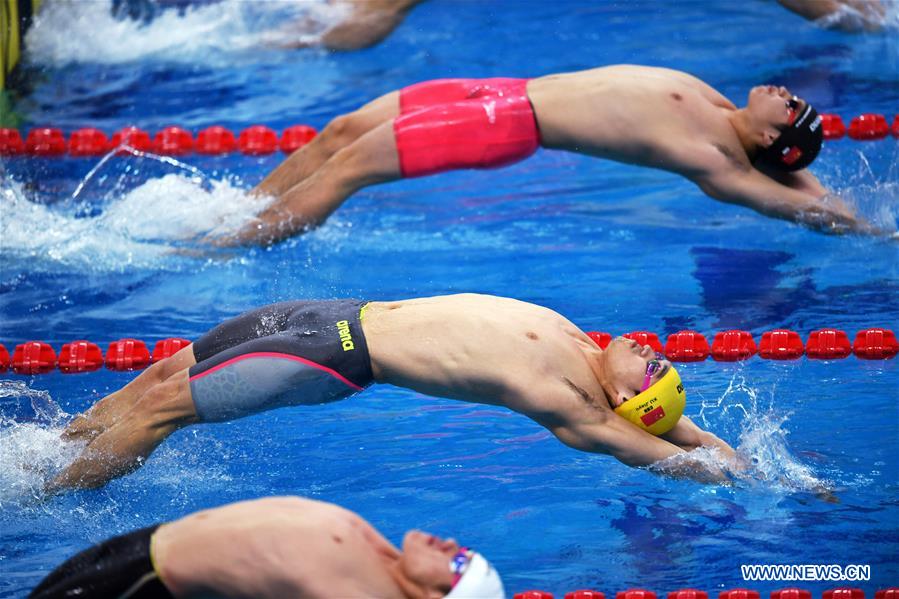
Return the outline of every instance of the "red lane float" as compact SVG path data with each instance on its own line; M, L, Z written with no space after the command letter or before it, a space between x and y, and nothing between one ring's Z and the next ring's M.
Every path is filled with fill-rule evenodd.
M273 153L278 149L278 140L277 133L272 129L268 127L260 125L255 125L242 130L238 139L238 146L241 152L247 155L265 155Z
M778 329L771 331L764 332L759 345L759 356L765 359L780 360L791 360L800 358L804 354L805 349L799 334L794 331L782 329Z
M770 599L812 599L811 593L807 590L799 588L785 588L787 589L776 590L771 592Z
M553 594L545 591L537 590L528 590L514 594L513 599L554 599Z
M75 157L86 156L96 156L104 154L110 149L110 143L108 138L103 132L98 129L92 128L83 128L73 132L69 140L68 150L70 155Z
M839 115L833 114L822 114L822 126L823 136L825 140L832 140L839 139L845 136L846 132L846 128L843 121Z
M8 351L4 345L0 343L0 373L4 373L8 370L10 363L10 357Z
M145 152L153 150L153 143L148 132L136 127L126 127L116 132L115 132L111 140L111 147L116 148L122 145L126 145L136 150Z
M822 595L822 599L864 599L865 595L863 589L857 588L842 587L838 588L825 590Z
M718 596L721 599L760 599L760 595L759 592L751 589L738 588L720 592Z
M608 346L612 339L611 333L603 332L589 331L586 333L601 349L605 350Z
M77 340L63 345L59 355L58 364L59 370L66 374L96 371L102 367L104 362L101 350L97 344L84 340Z
M871 328L857 332L853 347L853 351L858 358L871 360L888 359L895 357L899 351L899 344L893 332L889 329L875 328Z
M693 362L704 361L710 355L710 348L706 337L700 333L690 330L683 330L669 336L665 345L664 352L665 357L671 361L688 362Z
M136 339L126 338L111 343L106 353L105 362L107 368L116 371L126 371L137 370L145 368L150 364L151 356L144 342Z
M20 133L17 129L4 128L0 128L0 156L9 156L21 154L25 151L25 145Z
M221 126L211 126L199 132L197 136L195 148L198 153L207 155L226 154L234 151L237 145L234 134L229 130Z
M56 354L49 344L37 341L29 341L16 346L12 358L12 368L15 373L27 375L42 374L48 373L56 368Z
M885 138L890 132L885 116L881 114L875 114L867 113L856 117L851 120L848 131L849 137L856 140L877 140Z
M875 599L899 599L899 587L890 587L892 588L883 589L876 591L875 595Z
M806 346L806 355L811 359L821 359L828 360L845 358L852 353L852 347L847 335L844 331L837 329L820 329L811 333Z
M61 130L56 128L36 128L30 130L25 141L25 149L28 154L45 157L64 155L67 147L65 138Z
M631 339L642 345L649 345L656 353L663 353L662 345L658 337L655 333L646 331L635 331L622 335L626 338Z
M680 589L680 590L669 592L666 599L708 599L708 594L704 591L696 589Z
M751 357L757 353L757 348L754 339L749 331L735 330L717 332L712 343L711 355L715 361L724 361L731 362L745 360Z
M892 130L892 135L895 137L899 138L899 115L896 115L893 122L891 130Z
M152 355L152 362L155 363L171 356L184 347L191 344L191 341L183 338L168 338L159 341L155 344Z
M171 126L163 129L156 134L153 147L155 151L161 154L175 156L180 156L188 154L193 150L194 142L192 134L185 129L175 126Z
M565 594L563 599L605 599L605 595L601 592L588 589L579 589Z
M297 125L286 128L282 133L280 144L282 152L290 154L311 141L316 137L317 133L315 129L306 125Z
M653 591L644 589L627 589L627 590L616 592L616 599L657 599L656 595Z

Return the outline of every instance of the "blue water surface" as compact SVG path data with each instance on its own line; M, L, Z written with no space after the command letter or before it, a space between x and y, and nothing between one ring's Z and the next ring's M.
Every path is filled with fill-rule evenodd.
M55 438L64 421L135 376L104 371L88 375L0 376L0 597L22 597L51 569L78 550L125 531L228 502L265 495L296 494L337 503L359 512L395 542L412 526L460 539L486 553L502 573L509 594L535 587L558 594L584 587L611 593L635 586L663 593L688 586L712 592L746 585L764 593L796 583L742 581L741 564L870 564L871 581L800 583L815 594L846 584L873 592L899 583L899 393L897 360L866 361L846 360L684 364L689 415L754 459L768 478L724 488L674 480L565 447L534 422L506 410L437 399L384 385L337 404L272 411L238 421L184 429L168 439L140 470L101 489L39 499L41 474L70 458ZM251 211L241 191L257 183L283 156L188 157L166 162L148 155L98 159L0 160L0 341L8 347L37 338L56 346L82 337L103 345L126 336L153 342L172 335L195 338L225 318L264 303L301 298L356 297L381 300L467 291L512 296L556 309L587 330L652 330L662 337L687 327L707 333L736 327L760 334L780 326L807 333L828 326L855 332L871 326L898 327L897 244L875 239L827 236L708 199L689 182L670 174L546 150L503 170L457 172L374 187L356 193L321 229L273 247L196 257L177 251L216 221ZM755 83L781 83L825 111L849 118L862 112L899 113L899 64L896 29L860 36L824 30L765 0L575 2L427 0L386 41L372 49L334 54L315 49L287 51L266 42L268 33L281 32L293 8L284 2L209 4L144 25L118 23L95 8L103 2L53 3L29 35L25 84L13 98L22 126L97 127L109 132L131 124L153 131L172 123L196 130L211 125L323 126L333 117L403 85L440 76L534 76L621 62L665 66L693 72L739 104ZM894 224L899 210L899 152L894 138L876 142L828 141L814 167L820 179L877 222ZM839 503L822 502L811 490L815 481L834 487Z

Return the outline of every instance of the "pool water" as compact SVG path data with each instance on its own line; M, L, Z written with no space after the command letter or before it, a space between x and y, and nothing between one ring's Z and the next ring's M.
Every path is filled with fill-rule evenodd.
M688 414L755 460L762 476L729 488L669 479L564 447L539 425L506 410L431 398L384 385L337 404L272 411L234 422L190 428L174 434L138 471L101 489L40 499L41 480L73 456L55 437L66 419L132 379L132 373L0 375L0 597L20 597L69 555L109 536L223 503L267 495L295 494L338 503L360 513L396 543L411 526L461 539L484 552L502 573L509 594L535 587L560 594L585 586L610 593L636 586L662 593L688 586L712 592L746 585L765 593L797 583L742 581L741 564L862 564L871 566L871 581L847 583L867 592L899 584L899 393L897 360L846 360L686 364L680 368L688 393ZM239 250L196 257L181 251L200 235L238 223L258 207L242 194L283 158L118 156L110 159L0 160L0 339L7 347L36 338L58 347L71 340L191 338L245 309L287 299L351 297L390 299L469 291L511 296L554 308L586 330L653 330L662 338L685 327L703 331L793 329L803 334L827 326L853 332L872 326L899 327L898 244L873 239L829 237L708 199L693 184L667 173L542 150L529 160L501 170L457 172L370 188L357 193L321 229L269 249ZM697 75L740 104L753 84L775 82L845 120L861 112L899 113L899 38L894 27L878 34L852 35L820 29L769 1L469 2L431 0L417 7L389 39L372 49L336 55L317 50L285 51L272 42L309 11L323 21L334 17L323 4L229 2L164 13L146 25L112 20L102 2L51 2L28 36L27 86L13 99L22 126L98 127L109 133L132 123L150 131L172 124L188 127L310 124L316 127L378 95L423 79L450 76L532 76L626 62L679 68ZM895 138L866 142L828 141L812 171L875 222L893 226L899 213L899 149ZM821 502L811 490L820 482L833 487L840 503ZM815 595L845 582L804 582Z

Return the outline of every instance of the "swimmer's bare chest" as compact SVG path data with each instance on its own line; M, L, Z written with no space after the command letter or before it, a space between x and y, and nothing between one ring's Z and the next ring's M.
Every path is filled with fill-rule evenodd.
M528 92L534 105L543 145L549 148L572 151L608 159L680 172L691 169L691 165L683 163L681 148L685 140L695 141L715 135L716 122L723 119L721 108L733 108L729 101L700 81L682 74L671 75L665 70L638 70L590 78L566 77L539 79L530 83Z
M590 377L589 368L579 348L592 343L573 324L549 310L507 299L470 296L455 298L437 298L433 304L408 304L390 312L383 311L375 318L366 317L366 333L377 380L410 388L427 394L480 403L506 406L517 411L529 412L540 403L540 390L555 383L562 385L565 378L585 380Z

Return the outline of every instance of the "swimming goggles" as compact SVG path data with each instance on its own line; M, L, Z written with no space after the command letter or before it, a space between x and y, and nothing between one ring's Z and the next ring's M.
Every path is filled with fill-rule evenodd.
M797 117L799 109L801 106L801 101L797 96L793 96L788 100L786 101L786 105L789 111L788 121L788 125L792 125L795 121Z
M658 358L648 361L644 381L640 391L641 393L649 388L652 383L652 376L662 369L661 359Z
M463 576L474 554L473 551L466 547L461 547L451 560L450 565L450 570L453 574L453 580L452 585L455 586Z

